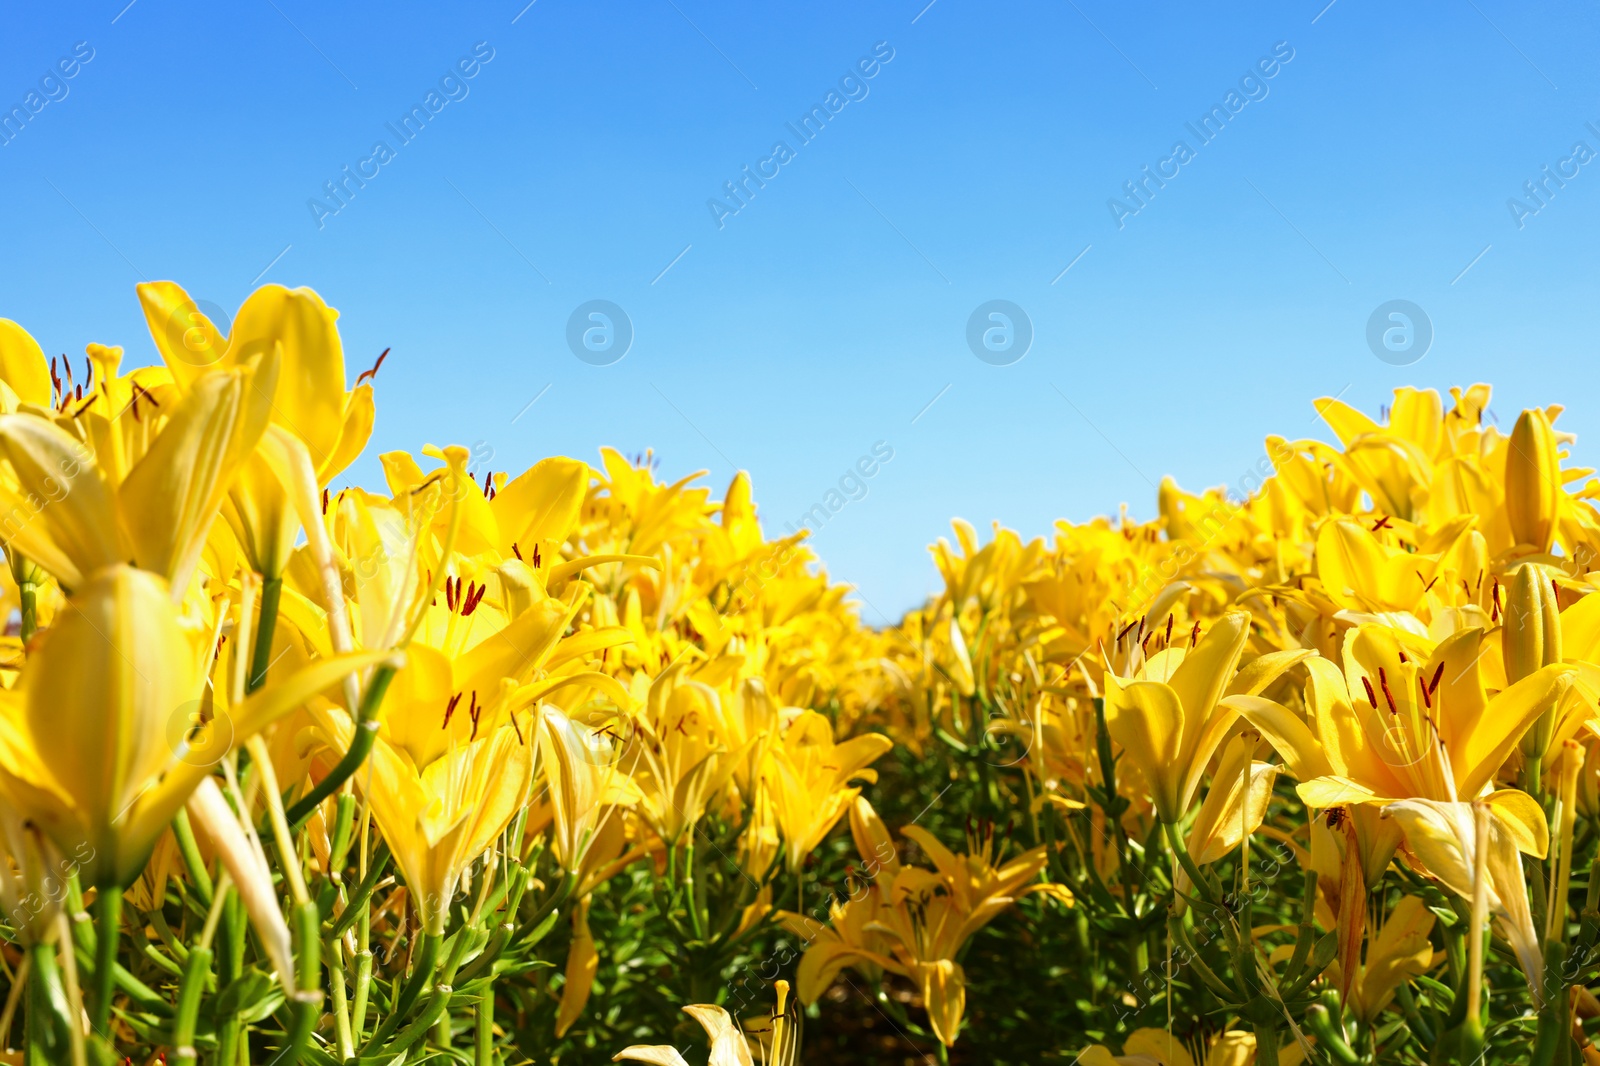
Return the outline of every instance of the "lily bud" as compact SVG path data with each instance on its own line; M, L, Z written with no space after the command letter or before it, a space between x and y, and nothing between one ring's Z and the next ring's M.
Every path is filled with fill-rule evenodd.
M1537 552L1547 552L1552 544L1556 528L1561 487L1561 479L1554 432L1548 418L1541 409L1522 411L1510 437L1505 478L1505 504L1513 538L1520 545L1529 545Z
M1508 684L1514 684L1545 666L1563 661L1560 616L1554 589L1541 569L1532 565L1522 565L1515 570L1509 586L1503 620L1502 649Z
M1516 568L1510 583L1503 620L1502 651L1508 684L1514 684L1548 665L1561 662L1562 652L1560 617L1554 589L1540 568L1529 564ZM1521 750L1531 764L1541 761L1550 746L1559 699L1544 709L1539 718L1523 737Z

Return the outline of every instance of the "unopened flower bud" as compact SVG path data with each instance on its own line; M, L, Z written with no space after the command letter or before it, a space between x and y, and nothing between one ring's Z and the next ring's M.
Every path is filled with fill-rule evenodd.
M1510 436L1505 478L1505 504L1513 538L1517 544L1530 546L1536 553L1549 552L1556 531L1561 490L1561 478L1554 431L1548 418L1542 410L1532 409L1522 412Z

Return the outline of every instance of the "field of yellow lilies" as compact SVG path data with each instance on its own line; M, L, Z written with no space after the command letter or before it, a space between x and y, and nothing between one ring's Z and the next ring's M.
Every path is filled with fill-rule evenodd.
M483 469L453 444L380 455L383 491L342 485L375 425L375 372L350 379L333 312L314 291L267 286L250 295L225 337L176 284L137 287L161 364L126 370L117 346L50 359L21 325L0 318L0 612L0 1063L250 1064L927 1063L1206 1066L1411 1063L1595 1065L1600 973L1600 564L1600 484L1569 464L1557 406L1521 412L1508 434L1487 417L1489 388L1397 392L1378 420L1328 398L1314 404L1328 440L1267 438L1260 482L1247 499L1161 484L1155 518L1061 522L1047 540L957 523L931 550L945 586L895 626L875 631L798 536L767 539L743 473L718 497L694 475L666 484L651 457L547 458L522 473Z

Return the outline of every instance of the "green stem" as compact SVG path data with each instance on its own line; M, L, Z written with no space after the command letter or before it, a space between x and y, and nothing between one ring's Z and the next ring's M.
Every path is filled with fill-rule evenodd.
M1175 824L1163 822L1163 828L1173 853L1189 877L1194 888L1208 901L1214 902L1215 895L1205 873L1193 862Z
M186 808L180 807L172 823L173 832L191 885L201 906L209 908L214 890L212 881L200 854Z
M1314 924L1315 918L1315 905L1318 888L1318 874L1310 870L1306 875L1306 884L1302 902L1302 913L1297 932L1294 952L1284 972L1284 982L1291 985L1298 979L1308 959L1316 937Z
M1403 982L1396 987L1396 998L1406 1017L1412 1032L1424 1047L1432 1047L1437 1039L1433 1027L1422 1015L1415 997L1406 983Z
M54 944L36 943L29 946L30 969L28 977L25 1029L25 1066L55 1066L71 1059L71 1011L68 1006Z
M287 816L289 823L296 826L311 814L321 802L340 788L364 763L374 743L379 725L376 715L395 672L391 665L381 664L375 669L367 689L360 702L351 745L338 764L304 797L288 809Z
M480 993L476 1007L475 1053L474 1066L493 1066L493 1031L494 993L492 984Z
M37 597L38 585L30 580L19 583L21 618L20 638L25 647L37 630Z
M123 900L123 889L119 886L100 886L96 904L98 929L94 978L95 988L90 1019L92 1031L110 1040L110 1025L112 1002L115 985L115 970Z
M363 950L356 955L357 968L352 1005L352 1017L351 1024L353 1037L358 1040L364 1032L372 980L373 955L369 950Z
M175 1059L180 1062L191 1063L198 1061L194 1038L201 997L211 968L212 952L208 948L196 947L190 953L180 985L177 1002L177 1011L173 1026L172 1041Z
M415 1005L421 994L431 981L437 968L439 952L443 938L441 934L429 933L424 935L421 952L409 978L405 983L390 1012L373 1036L362 1048L361 1057L366 1057L376 1050L381 1049Z
M1116 759L1113 753L1106 717L1103 698L1095 698L1093 702L1096 718L1096 749L1102 775L1102 809L1112 833L1119 864L1118 872L1123 884L1124 895L1121 904L1129 916L1136 915L1135 902L1137 887L1135 880L1136 871L1132 868L1126 831L1122 823L1122 815L1130 805L1130 801L1118 794L1115 773Z
M283 583L281 575L267 578L263 582L259 615L249 673L246 684L246 694L254 693L264 685L269 667Z
M1226 983L1203 959L1198 947L1188 935L1181 916L1174 914L1169 917L1169 927L1180 948L1185 952L1189 965L1212 992L1226 1001L1232 998L1234 992Z
M321 1016L322 994L320 990L321 974L320 914L316 903L308 901L295 908L295 924L299 950L296 959L296 988L292 996L292 1025L283 1048L269 1062L268 1066L298 1066L306 1052Z
M706 870L706 858L704 849L695 849L691 840L691 852L689 866L689 872L694 881L688 893L691 906L696 914L695 927L698 931L701 939L705 939L711 923L711 915L707 905L708 876Z
M364 1032L372 978L373 956L370 947L370 905L365 903L360 907L357 931L357 967L352 1009L352 1033L358 1041Z
M456 974L467 951L476 939L474 927L463 926L455 932L449 955L438 973L438 987L456 986ZM436 1039L440 1047L450 1047L453 1038L450 1014L446 1011L436 1022Z
M384 1058L391 1061L421 1039L445 1016L452 993L452 987L441 983L436 986L422 1014L410 1025L400 1032L393 1042L383 1049Z
M223 936L218 983L224 989L243 974L247 918L237 892L230 892L224 901L221 916ZM242 1044L247 1048L249 1042L243 1038L243 1027L238 1013L230 1012L221 1019L218 1026L218 1051L215 1060L223 1065L237 1062Z
M339 918L335 923L330 934L332 938L340 937L359 918L368 913L367 909L371 895L388 866L392 853L385 847L380 847L377 856L370 866L367 876L357 887Z
M1544 755L1541 753L1536 755L1530 753L1525 759L1523 773L1523 782L1525 791L1542 803L1543 799L1542 779L1543 761Z
M331 951L330 974L336 1041L341 1061L354 1056L354 1042L351 1030L344 951L342 940L335 938L330 940Z
M339 797L336 808L335 825L330 848L329 873L332 878L339 879L346 865L349 847L353 840L354 816L356 809L356 800L353 794L347 793Z
M1253 1027L1256 1038L1256 1048L1255 1061L1264 1064L1273 1064L1278 1062L1278 1036L1275 1024L1271 1022L1256 1022Z

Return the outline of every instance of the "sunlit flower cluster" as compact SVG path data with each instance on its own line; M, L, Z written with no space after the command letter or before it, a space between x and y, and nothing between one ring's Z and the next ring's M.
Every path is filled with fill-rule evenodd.
M351 383L333 310L310 289L260 288L223 335L176 284L138 287L160 363L125 371L122 349L89 344L85 361L48 357L21 326L0 319L0 609L9 623L0 643L0 1061L276 1063L602 1061L677 1063L698 1022L716 1065L801 1062L804 1027L828 1026L833 995L848 988L920 1051L946 1062L971 1040L979 945L1004 935L1050 963L1076 1021L1044 1035L1063 1062L1132 1063L1600 1062L1585 1033L1600 952L1600 484L1570 465L1556 407L1523 411L1508 434L1495 426L1488 389L1398 391L1378 422L1331 398L1314 407L1336 443L1268 437L1262 477L1244 497L1161 484L1155 518L1061 523L1047 540L957 523L932 549L945 588L894 626L874 631L798 536L767 539L742 472L718 499L695 475L664 483L651 454L545 459L515 475L454 444L376 455L371 488L342 483L372 436L383 355Z
M999 526L985 545L965 522L933 548L946 589L898 627L878 719L918 746L942 741L1023 771L1012 803L1051 849L1046 875L1072 891L1093 929L1132 941L1108 996L1120 1021L1211 1017L1181 1039L1149 1026L1127 1036L1123 1058L1096 1044L1081 1062L1247 1062L1269 1046L1283 1063L1325 1054L1333 1062L1576 1062L1578 1052L1600 1061L1581 1027L1597 967L1594 887L1576 888L1594 854L1594 779L1600 704L1597 483L1565 461L1572 438L1554 428L1560 407L1523 411L1508 435L1492 422L1487 385L1450 393L1400 388L1381 423L1332 398L1314 406L1337 443L1267 438L1272 473L1248 499L1161 484L1156 519L1059 523L1053 539L1028 541ZM1251 885L1272 853L1305 876ZM1502 977L1505 963L1522 971L1517 985Z

